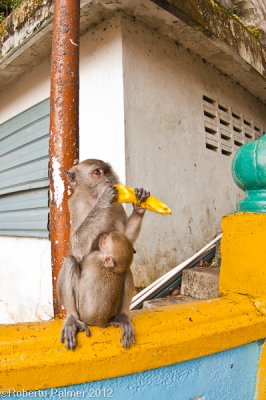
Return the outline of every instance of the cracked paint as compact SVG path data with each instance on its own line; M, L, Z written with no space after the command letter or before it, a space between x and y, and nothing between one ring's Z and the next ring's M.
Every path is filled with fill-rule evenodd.
M62 203L64 195L65 189L65 187L64 182L62 178L60 168L60 164L56 158L57 157L52 157L52 173L54 184L54 193L52 194L53 198L53 200L56 204L56 207L61 210L62 208Z

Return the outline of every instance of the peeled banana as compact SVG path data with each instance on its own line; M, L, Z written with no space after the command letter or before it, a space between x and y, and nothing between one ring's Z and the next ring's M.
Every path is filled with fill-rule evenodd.
M131 187L122 185L121 184L118 184L114 185L118 192L117 202L122 203L131 203L139 205L143 208L155 212L162 214L171 214L172 212L170 208L165 204L158 199L153 196L149 196L145 201L141 203L137 200L135 192Z

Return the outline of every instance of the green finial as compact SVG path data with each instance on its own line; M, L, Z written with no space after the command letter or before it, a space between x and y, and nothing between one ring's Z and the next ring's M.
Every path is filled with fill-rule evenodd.
M246 192L245 198L237 203L237 211L244 212L266 213L266 134L259 139L248 143L241 147L235 155L232 165L232 174L235 182L239 188Z

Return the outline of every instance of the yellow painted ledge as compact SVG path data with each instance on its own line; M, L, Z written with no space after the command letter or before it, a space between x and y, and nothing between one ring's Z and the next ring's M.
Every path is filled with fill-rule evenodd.
M0 388L4 389L29 390L57 387L119 376L164 366L207 355L248 343L266 337L266 298L256 299L241 295L234 295L221 298L181 305L170 306L153 310L134 312L133 321L136 330L137 344L128 350L122 348L119 342L120 330L112 327L104 329L92 327L92 335L89 339L83 332L78 335L78 345L76 351L67 351L64 346L59 340L62 321L58 320L44 323L25 324L0 326Z

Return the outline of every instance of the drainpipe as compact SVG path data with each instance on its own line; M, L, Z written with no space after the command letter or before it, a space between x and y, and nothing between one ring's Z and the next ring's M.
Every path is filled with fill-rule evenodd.
M54 0L54 19L52 43L51 66L50 118L50 162L49 166L50 186L50 191L49 200L50 210L49 225L50 229L51 251L53 286L53 295L54 311L55 317L65 313L59 305L56 293L56 284L59 271L68 252L68 245L70 225L67 201L69 197L69 191L67 179L65 171L71 168L74 164L78 162L79 150L79 40L80 18L80 0Z

